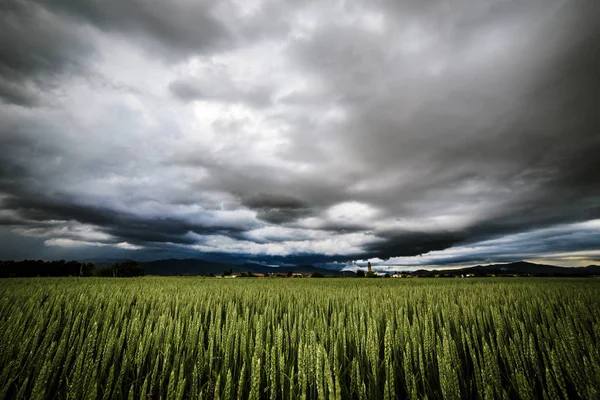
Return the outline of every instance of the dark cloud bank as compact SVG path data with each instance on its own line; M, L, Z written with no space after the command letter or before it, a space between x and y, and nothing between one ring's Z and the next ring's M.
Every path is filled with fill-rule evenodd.
M0 258L123 255L148 259L174 256L274 263L330 263L377 258L398 263L461 264L543 258L555 253L586 253L584 260L600 259L600 112L600 5L589 1L456 1L347 2L338 7L297 1L287 9L269 0L250 10L232 3L171 1L61 1L51 2L11 0L3 2L0 40L0 235L5 238Z

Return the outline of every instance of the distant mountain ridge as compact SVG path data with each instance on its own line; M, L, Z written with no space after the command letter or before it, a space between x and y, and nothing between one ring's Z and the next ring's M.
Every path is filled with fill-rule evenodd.
M199 258L193 258L179 259L173 258L142 262L146 275L172 276L183 275L221 275L228 272L250 272L255 274L284 273L290 272L308 274L315 272L331 276L355 276L354 272L322 268L311 265L299 265L272 267L255 263L236 264L207 261ZM457 269L419 270L408 272L412 275L449 274L455 275L468 274L483 275L492 274L496 275L509 274L540 276L566 276L579 275L583 276L600 275L600 265L591 265L584 267L562 267L558 266L532 263L524 261L502 264L479 265ZM81 261L92 262L101 267L110 265L124 260L120 259L88 259ZM366 271L366 267L361 269Z
M344 276L355 275L349 271L334 270L316 267L311 265L283 266L277 267L271 267L259 264L252 263L240 264L232 264L211 262L200 259L165 259L141 263L144 267L146 275L160 275L164 276L185 275L221 275L228 272L249 272L257 274L282 273L286 273L290 272L307 274L312 273L320 273L325 275Z
M596 265L591 265L584 267L562 267L558 266L532 263L524 261L512 262L514 263L501 264L479 265L475 266L449 270L421 270L412 272L411 274L436 273L457 274L474 274L478 275L485 274L517 274L539 276L565 276L580 275L584 276L593 275L600 275L600 266Z

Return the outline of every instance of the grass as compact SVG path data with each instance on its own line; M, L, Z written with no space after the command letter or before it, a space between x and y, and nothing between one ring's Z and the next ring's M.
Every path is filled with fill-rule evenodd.
M146 277L142 278L50 278L8 279L0 280L0 399L204 399L355 398L359 399L424 398L437 399L557 398L592 399L600 397L600 279L511 278L461 279L231 279Z

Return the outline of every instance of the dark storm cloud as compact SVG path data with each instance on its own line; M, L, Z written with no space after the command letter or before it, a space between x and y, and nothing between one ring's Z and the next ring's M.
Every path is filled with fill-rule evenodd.
M507 240L476 251L468 246L556 226L600 219L600 125L598 72L600 68L600 4L583 0L467 1L347 1L342 7L314 2L243 4L225 2L147 1L8 1L3 4L0 31L0 98L13 105L30 106L52 99L54 108L33 113L20 106L0 110L0 224L34 234L77 240L78 235L108 234L98 243L126 243L159 251L188 252L194 244L218 253L220 244L248 259L276 263L309 263L412 256L455 249L468 249L436 260L440 264L485 260L511 260L504 253L532 256L552 251L591 250L599 245L568 229L559 235L532 234L520 243ZM73 228L57 234L48 221L73 221L93 227L93 234ZM79 73L87 77L84 84L73 77ZM111 81L115 84L93 84L97 79Z
M485 197L492 203L499 199L499 205L489 210L464 230L435 234L408 233L399 236L383 234L385 242L367 246L366 255L388 257L417 254L449 247L456 243L456 239L475 241L488 237L553 224L599 218L600 181L598 158L593 156L600 151L599 116L595 108L600 100L596 75L599 67L600 53L597 5L575 2L562 8L557 18L559 24L543 26L524 49L537 56L543 50L543 59L530 58L524 51L520 60L490 64L484 75L458 71L430 86L424 83L415 94L410 82L392 80L403 75L392 74L391 68L397 66L390 59L386 49L346 28L325 27L310 41L298 48L298 58L349 106L353 129L341 133L339 139L351 159L362 161L372 170L370 178L389 171L411 171L413 180L399 184L390 179L384 193L371 193L364 196L388 211L399 211L413 203L413 212L435 212L436 202L440 210L453 202L473 203ZM457 25L473 39L489 27L490 21L520 15L507 9L508 5L498 15L494 6L475 21ZM408 106L406 94L420 97L428 91L439 91L422 104L418 105L408 121L401 120L402 108ZM452 187L470 184L476 192L463 196L452 193ZM524 83L517 92L509 87L522 79ZM415 81L421 78L415 71L406 70L407 75L415 74ZM553 44L545 42L544 35L556 40ZM486 190L477 194L477 184ZM428 209L420 210L419 201Z
M176 57L185 56L221 45L229 41L229 33L226 27L212 14L217 2L211 1L190 2L186 1L174 1L168 2L152 0L151 1L119 0L102 1L94 0L84 2L67 0L61 0L48 3L42 1L48 8L75 18L109 32L118 32L159 46L159 56L167 55Z
M442 266L458 266L462 265L520 261L521 260L541 260L551 264L557 262L561 265L573 266L577 260L581 260L580 266L600 259L598 249L600 245L600 238L597 234L598 225L590 223L560 225L550 228L536 229L476 243L455 246L449 251L429 254L422 257L400 258L390 264L397 266L414 267L431 265Z
M257 211L257 218L275 224L291 222L300 218L310 215L311 211L308 205L299 199L292 196L269 194L262 193L245 198L242 202L244 206Z
M40 96L46 92L53 93L60 89L58 78L63 73L76 73L87 75L92 73L85 65L85 61L94 51L94 43L89 32L83 28L90 25L107 32L119 33L134 38L155 55L167 59L177 59L218 47L231 42L230 32L213 14L214 2L192 3L181 1L168 3L160 1L88 1L84 2L64 0L50 1L7 0L1 5L0 42L0 97L6 102L24 106L40 105Z
M43 225L45 221L51 220L66 221L76 221L80 223L96 225L102 227L102 231L122 240L141 245L170 242L176 244L192 244L197 241L185 236L190 232L200 235L213 234L236 235L251 227L219 226L210 226L167 217L145 217L121 211L101 207L97 205L80 204L71 199L59 195L52 198L26 197L7 197L0 201L1 209L14 211L21 223L29 228L35 228Z
M299 199L292 196L271 194L262 193L246 198L242 203L250 208L255 209L265 208L270 209L301 209L306 208L306 204Z
M22 106L34 106L37 102L37 97L34 92L30 89L25 88L17 84L3 80L0 80L0 97L6 102L11 103Z
M272 89L264 84L259 83L251 87L237 87L225 77L211 81L196 79L180 79L170 83L169 89L173 95L183 101L188 102L194 100L204 100L209 101L213 100L231 102L240 102L257 107L263 107L268 106L271 102L270 98Z
M78 59L89 51L79 36L80 32L70 23L46 10L41 6L33 2L18 0L5 0L0 7L0 93L5 102L28 106L38 104L39 91L50 91L55 89L55 79L57 74L66 70L75 70L79 68Z
M431 233L421 232L383 232L378 234L382 241L370 244L365 247L365 252L362 256L363 259L374 258L379 258L385 260L394 257L418 256L432 251L443 250L453 246L465 239L460 233L446 232L435 232Z
M0 146L5 151L0 160L0 209L11 214L0 214L0 224L10 226L21 226L31 231L48 229L48 221L73 221L98 227L100 231L114 237L107 242L116 243L123 241L142 246L154 246L161 243L192 244L197 242L188 236L190 232L199 235L214 234L223 234L235 237L252 227L243 221L220 225L218 221L196 222L172 215L142 215L134 210L126 210L111 203L104 203L101 198L85 198L72 194L61 193L57 184L54 188L50 185L66 178L77 179L77 173L81 173L80 163L86 164L86 157L79 159L76 147L67 152L59 143L54 143L51 137L33 139L39 126L20 125L18 119L5 118L4 123L0 124ZM89 172L95 170L100 171L104 168L110 168L103 172L109 174L111 169L121 170L129 162L122 158L123 154L116 154L114 158L104 159L105 165L95 163L88 166L90 171L83 171L90 178ZM67 160L64 164L61 159Z
M238 165L238 160L234 158L224 160L217 158L218 154L200 152L192 148L178 152L171 158L164 162L167 167L180 166L195 168L202 168L210 171L210 175L202 181L202 188L233 193L242 199L241 204L252 209L289 209L304 210L309 214L308 209L312 208L316 212L336 203L344 201L348 198L346 190L351 178L347 177L345 171L324 171L320 174L300 174L283 170L276 167L255 162L250 166ZM288 203L276 203L285 198L290 199Z
M590 220L600 218L600 176L594 172L600 170L600 159L596 156L600 150L600 117L595 106L600 100L599 91L589 89L598 87L596 72L600 66L600 28L590 21L600 17L600 8L596 5L586 6L580 3L582 13L586 11L590 14L579 20L579 34L568 48L554 54L551 62L541 69L539 77L531 84L524 98L525 108L506 129L520 136L513 138L503 132L497 151L502 157L502 162L521 171L512 177L522 180L523 189L479 226L473 227L473 233L478 234L486 231L503 233L560 223ZM568 29L575 29L570 23Z

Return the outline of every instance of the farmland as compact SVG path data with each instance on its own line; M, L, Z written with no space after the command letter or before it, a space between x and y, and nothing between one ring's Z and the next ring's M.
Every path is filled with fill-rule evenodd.
M572 398L591 399L600 397L600 279L510 278L466 279L231 279L146 277L142 278L41 278L0 280L0 399L235 399L355 398L360 399L421 398L524 398Z

